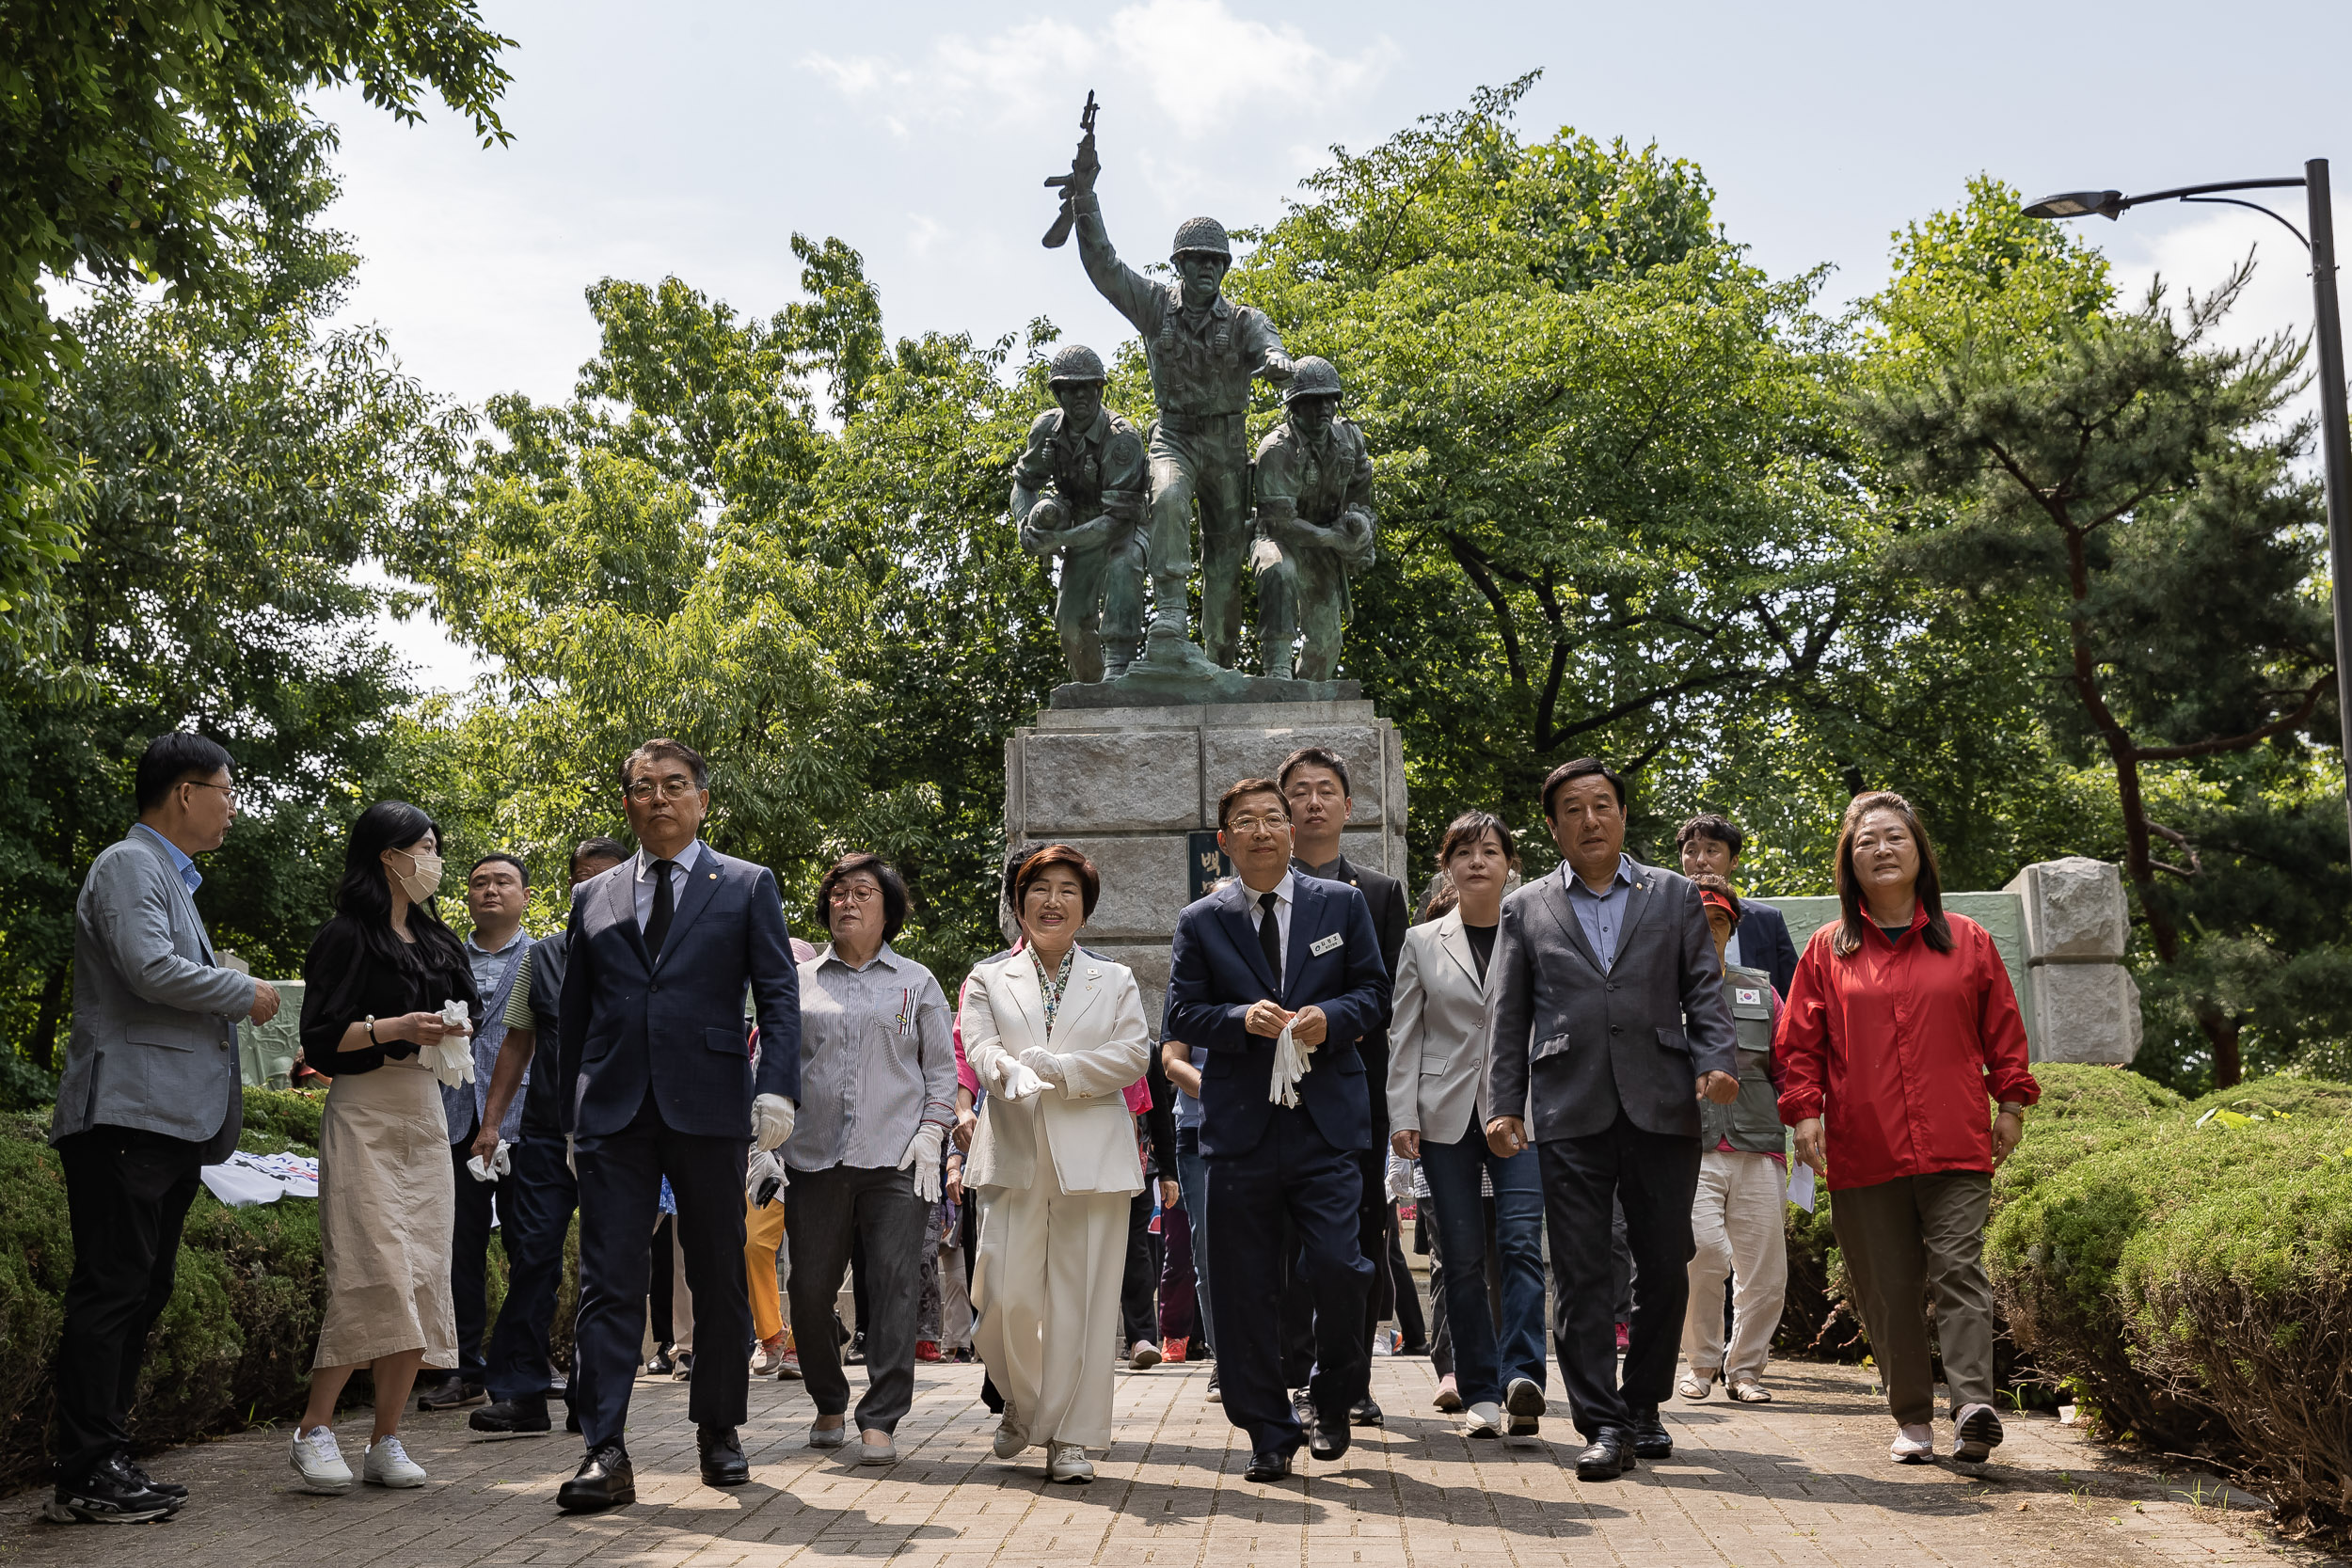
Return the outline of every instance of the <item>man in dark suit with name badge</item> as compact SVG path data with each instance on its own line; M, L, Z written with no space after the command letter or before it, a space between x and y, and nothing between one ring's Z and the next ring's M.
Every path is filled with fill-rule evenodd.
M743 1261L747 1146L773 1150L789 1136L799 1092L799 982L777 885L768 869L714 852L695 836L708 810L708 770L701 755L675 739L646 740L621 767L625 803L639 854L575 888L558 1024L579 1189L581 1296L572 1402L588 1449L578 1473L558 1491L565 1512L594 1512L634 1501L633 1471L622 1439L644 1330L651 1234L664 1175L675 1195L677 1234L700 1333L713 1352L696 1367L689 1401L705 1483L731 1487L750 1480L737 1428L746 1419L752 1317ZM749 990L763 1045L755 1080L742 1002Z
M1533 1143L1538 1150L1556 1283L1556 1352L1577 1425L1589 1445L1577 1461L1581 1480L1613 1480L1641 1457L1668 1458L1673 1447L1657 1410L1671 1389L1689 1291L1687 1266L1695 1252L1691 1213L1701 1163L1699 1098L1728 1104L1738 1096L1734 1024L1724 1000L1722 968L1696 889L1680 875L1638 863L1623 853L1625 786L1604 764L1589 757L1561 765L1545 782L1542 803L1564 863L1504 900L1492 963L1486 1096L1489 1148L1506 1159ZM1637 1272L1630 1339L1619 1383L1609 1287L1613 1203L1621 1199Z
M1283 1480L1302 1435L1280 1375L1278 1304L1294 1239L1315 1296L1316 1363L1310 1385L1314 1411L1311 1452L1336 1461L1349 1448L1348 1410L1368 1388L1369 1357L1360 1326L1373 1267L1357 1243L1362 1177L1357 1157L1374 1142L1360 1039L1383 1025L1390 986L1366 902L1357 889L1293 873L1290 808L1272 780L1243 779L1219 800L1219 841L1237 877L1183 911L1174 933L1164 1036L1203 1048L1200 1147L1207 1167L1213 1327L1227 1415L1252 1441L1248 1480Z

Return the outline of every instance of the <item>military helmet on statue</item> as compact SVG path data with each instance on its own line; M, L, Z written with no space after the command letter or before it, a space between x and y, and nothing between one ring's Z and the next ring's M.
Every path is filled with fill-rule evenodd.
M1283 394L1285 404L1303 397L1323 397L1339 398L1343 392L1340 377L1335 368L1325 358L1310 356L1294 360L1294 373Z
M1222 256L1230 261L1232 254L1228 234L1223 225L1216 220L1205 216L1188 219L1177 230L1170 254L1177 258L1188 253L1203 253Z
M1106 383L1106 373L1104 362L1094 351L1085 345L1070 344L1056 350L1049 362L1048 386L1057 386L1068 383Z

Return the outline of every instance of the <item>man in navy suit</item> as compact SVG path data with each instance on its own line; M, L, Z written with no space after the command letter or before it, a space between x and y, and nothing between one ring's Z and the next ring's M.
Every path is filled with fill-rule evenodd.
M1742 896L1740 901L1743 911L1737 929L1724 952L1724 963L1763 970L1770 974L1775 990L1785 999L1788 995L1798 958L1784 914L1760 899ZM1708 874L1732 881L1744 844L1744 832L1726 816L1709 812L1688 819L1678 831L1677 842L1684 876L1692 878Z
M1210 1273L1218 1282L1211 1310L1226 1413L1251 1439L1250 1481L1283 1480L1302 1436L1280 1374L1279 1303L1294 1238L1314 1294L1317 1362L1309 1386L1314 1415L1310 1449L1317 1459L1338 1460L1349 1448L1348 1410L1368 1389L1369 1355L1360 1329L1374 1266L1358 1245L1361 1176L1357 1155L1374 1142L1360 1039L1384 1025L1390 983L1367 903L1357 888L1295 874L1290 807L1272 780L1243 779L1219 800L1219 842L1238 876L1182 912L1175 930L1163 1035L1202 1048L1200 1149L1207 1166ZM1277 1043L1286 1027L1306 1063L1289 1107L1274 1101Z
M640 853L575 888L558 1024L580 1212L580 1291L573 1403L588 1451L557 1497L565 1512L593 1512L634 1501L633 1473L622 1438L644 1332L649 1248L663 1176L676 1196L676 1225L700 1333L712 1351L695 1369L688 1409L697 1427L702 1480L714 1486L742 1485L750 1475L736 1429L747 1418L750 1308L743 1256L747 1145L771 1150L788 1138L799 1091L799 982L777 885L768 869L716 853L696 837L709 804L707 766L695 751L675 739L649 739L621 765L624 802ZM742 1001L749 990L762 1041L755 1081Z

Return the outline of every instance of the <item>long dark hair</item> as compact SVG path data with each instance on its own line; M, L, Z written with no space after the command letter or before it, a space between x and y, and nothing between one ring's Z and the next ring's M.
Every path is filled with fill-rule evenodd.
M425 812L405 801L384 800L365 810L350 829L343 871L335 894L336 917L355 923L363 947L377 960L405 974L453 970L465 974L469 969L457 940L438 916L432 901L410 904L408 929L415 942L404 942L390 930L391 891L381 855L385 850L405 850L431 832L439 849L439 826Z
M1854 797L1845 812L1836 847L1836 880L1843 916L1831 940L1832 951L1841 958L1852 954L1862 945L1865 916L1861 884L1853 863L1854 841L1861 822L1870 814L1884 811L1899 816L1916 846L1919 861L1915 896L1929 917L1922 936L1931 949L1940 954L1952 952L1955 944L1941 905L1940 871L1933 847L1914 808L1904 797L1890 791L1873 791Z

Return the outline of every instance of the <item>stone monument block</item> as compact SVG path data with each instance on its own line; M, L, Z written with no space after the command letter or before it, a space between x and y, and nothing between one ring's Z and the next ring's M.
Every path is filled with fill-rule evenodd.
M1278 707L1271 716L1279 721L1263 727L1222 727L1203 732L1203 771L1209 784L1211 811L1216 795L1229 784L1247 776L1273 778L1283 761L1300 747L1318 744L1335 752L1348 766L1354 808L1349 824L1375 827L1383 820L1385 778L1391 750L1397 743L1392 727L1376 730L1366 724L1312 725L1304 730L1279 722L1289 714ZM1401 752L1394 759L1401 774ZM1317 704L1316 708L1340 705Z
M2036 970L2033 996L2037 1060L2100 1064L2129 1065L2141 1043L2142 1028L2138 989L2128 969L2118 961L2093 964L2052 964Z
M2030 994L2021 991L2038 1060L2128 1065L2136 1055L2143 1032L2137 988L2122 961L2128 939L2128 909L2117 866L2076 855L2026 866L2005 890L2019 895L2032 982Z
M2056 958L2120 958L2125 954L2128 933L2128 910L2119 870L2113 863L2071 855L2056 861L2028 864L2008 886L2022 896L2029 946L2036 958L2044 962Z

